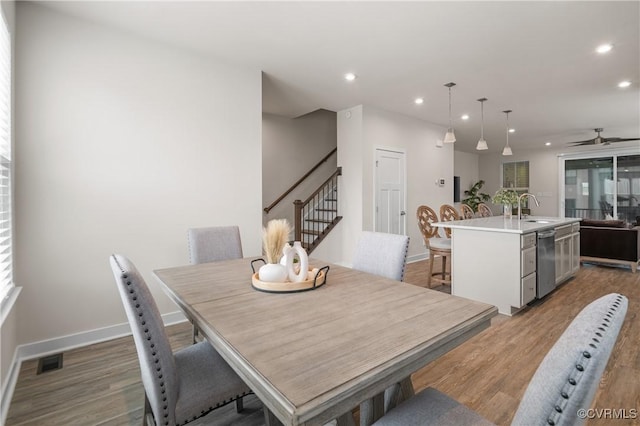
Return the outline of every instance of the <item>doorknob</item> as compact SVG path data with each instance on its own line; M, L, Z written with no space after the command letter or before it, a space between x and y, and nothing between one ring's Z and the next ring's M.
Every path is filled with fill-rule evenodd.
M406 212L405 211L401 211L400 214L402 216L406 215Z

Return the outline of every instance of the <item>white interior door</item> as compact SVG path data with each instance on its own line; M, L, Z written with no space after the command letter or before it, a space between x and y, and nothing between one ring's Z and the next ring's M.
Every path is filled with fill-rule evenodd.
M381 149L376 149L375 180L375 231L396 234L405 235L406 219L406 213L405 200L406 188L405 153Z

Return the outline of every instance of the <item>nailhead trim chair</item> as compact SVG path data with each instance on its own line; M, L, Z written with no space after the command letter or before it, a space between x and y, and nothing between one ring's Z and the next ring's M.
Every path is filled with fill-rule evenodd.
M188 230L188 238L190 262L192 264L208 263L209 262L234 259L239 259L243 257L239 226L221 226L216 227L192 228Z
M374 274L395 280L402 281L404 277L409 241L409 236L375 232L363 231L357 246L353 261L353 269Z
M188 236L189 256L191 264L198 264L224 260L239 259L243 257L242 247L239 226L221 226L215 227L192 228L188 230ZM193 324L192 333L193 343L196 343L199 330L195 324Z
M147 417L150 410L156 424L168 426L183 425L203 416L213 410L236 400L251 391L208 342L204 341L173 353L157 306L144 280L132 263L123 256L115 254L110 257L110 263L132 332L139 359L142 381L145 392L145 404L142 424L147 425Z
M620 294L612 293L596 300L583 309L570 324L545 357L536 371L527 388L511 425L532 425L569 426L585 423L578 415L580 409L589 409L602 375L614 346L625 317L628 305L628 299ZM433 388L427 388L393 409L373 425L378 426L470 425L490 425L490 422L465 406Z

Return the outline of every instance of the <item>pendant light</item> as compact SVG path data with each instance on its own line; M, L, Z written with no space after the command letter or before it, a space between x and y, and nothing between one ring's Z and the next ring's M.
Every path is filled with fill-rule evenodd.
M506 145L503 150L502 155L505 156L510 156L512 155L512 151L509 145L509 126L508 115L513 111L511 110L506 110L502 112L506 114Z
M477 150L487 150L488 146L486 140L484 139L483 128L484 119L483 110L483 103L488 100L486 99L488 98L482 98L477 100L481 103L481 136L477 144L476 149Z
M456 139L452 125L451 99L451 88L456 85L455 83L451 82L444 85L449 88L449 127L445 135L443 142L446 143L452 143L456 142Z

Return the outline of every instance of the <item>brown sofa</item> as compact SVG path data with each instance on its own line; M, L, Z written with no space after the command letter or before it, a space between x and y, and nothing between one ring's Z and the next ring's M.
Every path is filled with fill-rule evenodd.
M586 262L596 262L622 264L630 266L632 271L636 273L640 259L640 226L630 226L621 220L596 220L584 219L581 221L580 234L580 249L581 261Z

